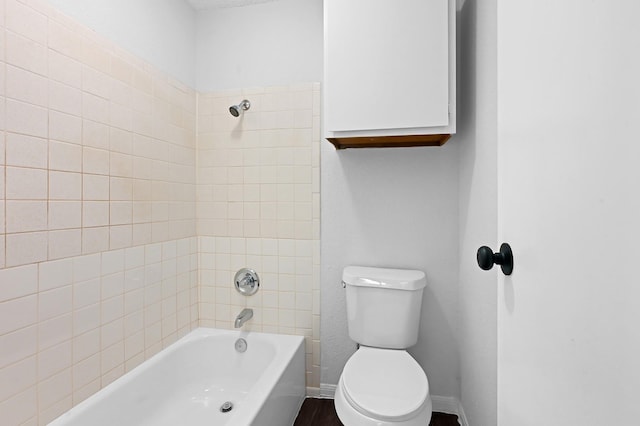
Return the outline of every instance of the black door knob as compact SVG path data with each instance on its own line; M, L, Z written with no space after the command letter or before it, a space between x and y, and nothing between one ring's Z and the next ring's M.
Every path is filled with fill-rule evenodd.
M491 270L494 264L501 265L502 272L506 275L511 275L513 268L513 255L509 244L503 243L500 247L500 252L494 253L492 249L486 246L480 247L477 252L477 262L480 268L484 270Z

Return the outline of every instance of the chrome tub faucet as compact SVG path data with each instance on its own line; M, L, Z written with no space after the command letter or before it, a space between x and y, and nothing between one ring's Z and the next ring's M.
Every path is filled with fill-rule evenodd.
M253 310L249 308L244 308L238 315L235 320L234 326L235 328L239 328L243 326L243 324L249 320L253 317Z

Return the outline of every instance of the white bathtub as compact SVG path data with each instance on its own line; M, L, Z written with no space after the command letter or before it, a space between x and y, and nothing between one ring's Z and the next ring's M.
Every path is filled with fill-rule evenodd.
M49 426L175 426L179 425L236 426L279 426L292 425L305 396L304 337L198 328L50 423ZM239 354L233 345L240 336L247 341L247 351ZM227 400L233 403L233 409L225 414L219 409Z

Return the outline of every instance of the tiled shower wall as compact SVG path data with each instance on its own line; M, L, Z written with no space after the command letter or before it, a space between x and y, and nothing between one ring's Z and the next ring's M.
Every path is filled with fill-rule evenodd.
M244 326L250 330L306 336L307 372L307 387L319 388L319 313L320 298L319 283L319 216L320 208L319 185L320 99L319 83L204 94L198 95L198 175L197 208L199 248L200 298L200 324L220 328L233 328L233 320L244 307L253 307L255 317ZM245 297L236 292L232 283L236 270L246 266L257 271L261 279L260 291L253 296ZM228 113L229 106L239 103L243 98L251 101L251 108L237 119Z
M0 322L0 418L2 425L45 424L108 384L176 340L197 325L197 290L195 286L197 271L196 237L182 239L27 265L0 270L1 291Z
M196 93L53 10L43 1L0 0L0 424L43 424L107 384L197 325L197 248L195 210Z
M255 308L256 317L245 326L251 330L306 335L307 387L319 387L319 85L313 84L199 95L37 0L0 0L0 424L44 424L112 381L199 324L229 329L238 311L246 306ZM263 281L260 293L245 299L232 290L232 274L244 265L257 269ZM238 120L230 116L227 107L249 97L253 108ZM196 175L199 181L196 213ZM200 147L196 156L196 133Z
M0 266L7 267L187 237L195 235L195 92L168 79L134 57L101 40L83 27L42 6L37 10L15 0L6 0L5 48L2 57L6 62L2 68L3 126L5 133L2 153L4 198L6 251L0 258Z

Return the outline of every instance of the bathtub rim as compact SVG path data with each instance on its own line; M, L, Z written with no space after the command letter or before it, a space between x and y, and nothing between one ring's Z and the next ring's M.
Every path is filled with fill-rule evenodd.
M232 330L203 327L197 327L176 341L172 343L118 378L106 386L102 388L50 422L46 426L65 426L67 422L89 410L93 404L110 395L136 378L139 374L153 367L181 347L190 342L222 335L248 339L251 345L251 339L273 339L276 351L274 359L258 378L253 387L259 392L249 392L243 401L243 405L254 408L251 410L238 411L232 415L233 422L250 425L266 403L271 393L279 382L293 358L302 347L303 358L305 354L304 346L305 336L289 335L259 332L247 330ZM288 353L288 357L281 356L283 352ZM303 400L305 395L301 395Z

